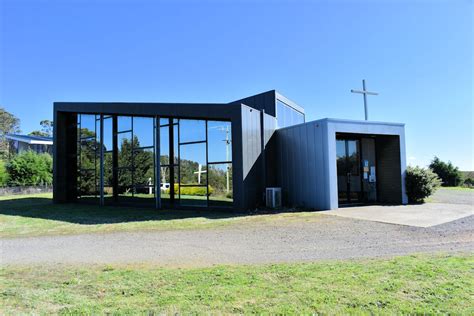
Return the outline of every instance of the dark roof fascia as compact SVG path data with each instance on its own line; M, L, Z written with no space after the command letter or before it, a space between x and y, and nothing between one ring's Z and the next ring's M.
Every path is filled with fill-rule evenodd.
M240 114L240 106L236 104L186 103L158 103L124 102L54 102L54 112L68 112L89 114L122 115L149 116L179 117L188 118L204 119L225 120L229 120Z

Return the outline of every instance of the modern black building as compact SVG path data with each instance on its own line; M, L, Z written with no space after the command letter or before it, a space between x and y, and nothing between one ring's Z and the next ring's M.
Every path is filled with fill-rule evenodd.
M105 205L145 205L164 209L196 207L229 208L240 210L255 208L264 204L265 187L281 187L284 205L323 209L337 208L341 204L368 203L406 203L403 181L405 167L404 128L402 124L333 120L328 119L306 123L304 109L273 90L225 104L153 103L102 103L58 102L54 104L55 127L54 134L54 202L84 202ZM380 182L375 181L375 168L384 165L385 172L379 173Z

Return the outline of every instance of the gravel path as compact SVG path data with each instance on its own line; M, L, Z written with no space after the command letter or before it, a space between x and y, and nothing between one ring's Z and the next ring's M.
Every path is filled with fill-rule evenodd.
M425 252L474 252L474 215L445 224L428 228L411 227L330 216L322 214L311 219L287 223L270 223L228 227L220 229L99 234L11 239L1 239L1 265L15 264L54 263L80 264L85 263L152 263L165 266L207 266L215 264L240 264L313 261L324 259L339 259L386 256Z

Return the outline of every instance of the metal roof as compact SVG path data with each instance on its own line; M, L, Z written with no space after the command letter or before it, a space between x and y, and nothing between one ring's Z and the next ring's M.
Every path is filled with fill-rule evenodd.
M10 140L14 140L22 142L29 144L36 144L53 145L53 138L51 137L38 136L30 135L9 134L8 134L6 134L5 137Z

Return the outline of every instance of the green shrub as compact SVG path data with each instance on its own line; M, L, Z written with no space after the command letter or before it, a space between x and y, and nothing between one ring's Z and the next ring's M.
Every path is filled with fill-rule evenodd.
M7 168L9 175L9 179L8 183L11 185L18 185L20 186L52 184L52 158L48 153L38 154L32 151L26 151L28 152L23 152L17 155L7 164Z
M408 198L410 203L420 203L424 202L424 199L432 195L441 184L441 180L431 169L427 169L418 167L408 167L406 173L406 189Z
M207 192L205 187L195 187L181 186L181 192L180 190L181 195L187 195L202 196L206 196ZM176 195L178 194L179 190L179 184L174 183L174 190ZM214 190L209 184L209 195L211 195L214 191ZM170 189L166 189L165 191L166 195L170 193Z
M8 174L5 164L6 163L2 160L0 160L0 186L6 186L9 178Z

